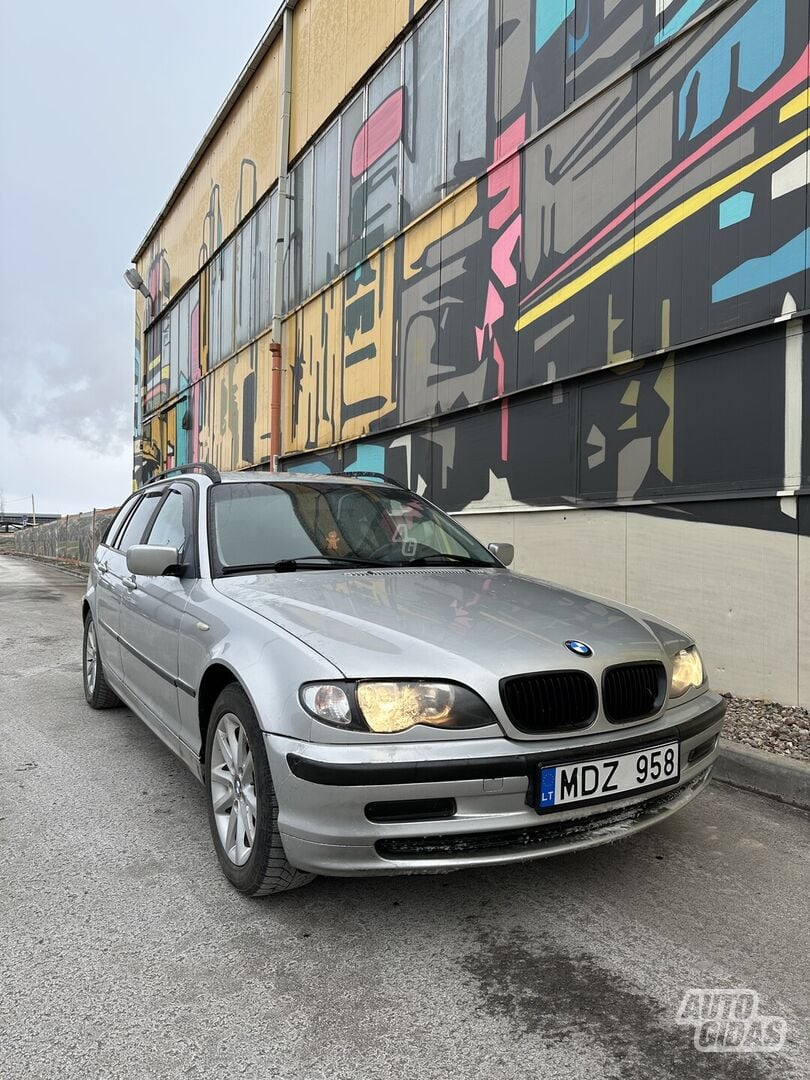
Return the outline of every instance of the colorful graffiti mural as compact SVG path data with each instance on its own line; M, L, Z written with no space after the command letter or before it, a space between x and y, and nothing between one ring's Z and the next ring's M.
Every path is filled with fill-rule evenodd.
M785 469L785 329L720 337L806 310L810 241L808 218L810 55L807 0L740 0L730 4L501 0L488 6L486 172L293 314L284 328L292 375L284 435L289 467L343 467L354 462L396 474L451 508L586 499L609 501L782 484ZM421 84L416 78L410 100L404 86L394 89L358 132L352 150L353 174L373 180L367 161L390 155L397 139L407 139ZM344 207L356 257L369 248L352 205ZM807 354L798 322L799 367ZM806 444L801 475L810 470ZM587 374L623 365L605 376Z
M420 20L371 73L363 89L292 164L285 252L283 459L286 467L325 469L354 466L392 473L452 509L656 499L802 486L810 476L810 440L800 438L808 414L808 350L801 315L807 311L810 268L810 9L804 0L444 0L415 6ZM183 233L195 236L198 277L176 290L161 232L155 235L144 262L150 298L141 314L146 346L137 361L141 405L136 408L136 482L143 482L160 469L201 456L225 468L259 467L269 460L270 401L268 335L276 211L259 193L266 166L240 128L240 156L225 187L214 177ZM293 85L293 109L307 94Z

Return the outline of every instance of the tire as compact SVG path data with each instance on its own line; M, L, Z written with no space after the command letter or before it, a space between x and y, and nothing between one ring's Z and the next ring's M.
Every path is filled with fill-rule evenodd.
M101 658L97 643L95 625L92 616L88 611L84 623L82 658L83 684L85 697L92 709L106 709L122 705L121 701L106 681Z
M278 806L262 734L247 695L237 683L232 683L221 692L213 708L208 726L205 751L205 783L209 822L218 859L226 877L242 895L257 897L286 891L308 884L316 875L297 870L287 861L278 827Z

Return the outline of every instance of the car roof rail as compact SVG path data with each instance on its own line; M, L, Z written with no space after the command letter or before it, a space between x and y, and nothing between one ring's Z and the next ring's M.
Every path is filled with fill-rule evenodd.
M174 467L155 475L148 483L153 483L165 479L170 476L174 475L199 471L209 478L215 484L221 483L221 477L220 473L214 466L207 462L195 462Z
M348 470L331 474L335 476L352 477L368 477L381 480L393 486L409 490L403 483L383 473L361 469L359 470ZM325 473L323 478L327 478Z

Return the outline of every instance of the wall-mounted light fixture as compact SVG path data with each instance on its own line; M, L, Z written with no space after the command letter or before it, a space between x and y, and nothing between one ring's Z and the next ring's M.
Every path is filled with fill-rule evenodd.
M150 299L150 293L144 281L139 273L133 268L128 268L123 275L124 279L131 289L135 290L141 293L146 299Z

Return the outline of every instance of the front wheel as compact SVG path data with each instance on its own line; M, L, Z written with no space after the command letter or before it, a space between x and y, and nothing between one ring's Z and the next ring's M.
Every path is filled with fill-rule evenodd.
M278 827L278 808L261 730L246 694L238 684L231 684L223 690L213 708L206 740L206 787L209 821L217 855L226 877L245 896L261 896L288 890L307 884L315 875L299 871L287 861Z
M105 709L121 705L120 699L110 687L106 680L98 647L95 625L91 614L88 612L85 618L83 640L83 684L85 697L89 705L95 709Z

